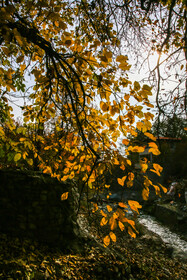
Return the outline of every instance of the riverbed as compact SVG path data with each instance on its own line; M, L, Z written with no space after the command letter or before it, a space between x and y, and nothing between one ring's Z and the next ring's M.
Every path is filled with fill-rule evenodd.
M148 230L153 232L160 236L164 243L173 248L181 251L187 254L187 243L185 240L184 241L180 235L173 232L167 227L163 225L159 222L153 217L149 215L141 214L138 218L139 223L145 226Z

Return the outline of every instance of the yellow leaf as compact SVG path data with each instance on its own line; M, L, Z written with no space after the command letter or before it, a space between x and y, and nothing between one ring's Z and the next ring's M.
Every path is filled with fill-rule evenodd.
M102 101L100 103L100 108L101 108L103 112L107 112L109 109L109 105L106 103Z
M140 86L139 82L135 81L134 84L134 88L137 92L140 88Z
M20 71L23 72L25 70L26 66L25 64L21 64L20 67Z
M123 231L125 227L123 223L120 221L118 221L118 225L121 231Z
M47 166L46 168L45 166L45 170L44 168L43 173L47 173L48 174L52 173L52 171L51 167Z
M149 189L148 188L144 188L142 191L142 197L144 200L148 200L149 196Z
M69 175L65 175L67 176L63 176L61 179L61 181L66 181L69 177Z
M103 240L104 244L106 247L109 246L110 242L110 238L107 234L107 236L105 236Z
M112 211L112 207L109 205L106 206L109 213L110 212Z
M117 224L116 219L112 216L109 221L109 223L111 230L114 230L116 228Z
M154 148L150 148L149 151L149 153L151 153L155 155L159 155L160 153L160 151L159 150Z
M127 176L125 176L121 178L117 178L118 184L121 184L119 185L124 186L124 182L125 182Z
M187 131L187 127L185 127L184 130Z
M127 146L129 144L129 140L127 139L123 139L122 141L122 145L123 144Z
M137 201L129 200L128 199L128 203L131 209L132 210L137 212L138 213L139 213L138 208L142 208L142 207Z
M122 62L121 64L120 62L119 68L125 71L126 70L128 70L132 67L126 62Z
M108 219L105 218L107 217L103 217L101 220L100 225L103 226L107 224L108 220Z
M145 148L140 146L136 146L132 147L134 146L129 146L128 149L130 151L140 153L144 152Z
M156 171L161 172L162 172L163 168L158 164L154 163L153 166Z
M110 237L113 242L116 242L116 235L111 231L109 234Z
M155 191L156 195L160 195L160 188L156 185L153 184L153 186L155 189Z
M103 217L107 217L107 214L102 211L104 210L100 210L100 212Z
M156 137L151 134L152 133L146 132L143 134L152 140L155 141L156 141Z
M68 192L66 192L61 195L61 200L66 200L68 197Z
M128 174L128 180L133 181L134 179L134 173L130 172Z
M115 158L114 159L114 163L115 165L119 165L119 161Z
M127 164L131 166L132 164L130 160L128 159L126 160Z
M93 213L97 211L98 210L98 206L97 203L93 203L93 207L92 211Z
M33 164L33 159L29 158L28 160L27 158L27 162L31 167Z
M110 185L106 185L105 183L105 188L110 188Z
M26 159L26 157L28 154L29 153L25 152L23 154L23 159Z
M17 153L14 157L14 161L16 162L20 160L21 158L21 153Z
M147 144L150 146L149 147L153 148L158 149L158 147L156 143L152 142L151 142Z
M131 227L128 227L128 231L129 235L131 235L132 238L136 238L136 234L134 232Z
M122 202L119 202L118 205L123 208L127 208L127 205Z
M118 57L117 55L116 61L121 63L122 62L126 61L128 58L128 57L123 55L119 55Z
M135 222L132 220L130 220L126 218L125 217L124 222L127 222L129 224L135 229Z
M119 212L117 211L113 213L113 218L116 219L119 217Z
M124 172L125 168L125 165L123 163L120 167L120 170L121 168Z
M141 170L144 174L146 172L148 168L148 164L143 162L140 162Z
M164 192L165 193L167 193L167 188L166 188L159 183L160 186Z
M59 26L59 22L58 21L54 21L55 26L58 27Z

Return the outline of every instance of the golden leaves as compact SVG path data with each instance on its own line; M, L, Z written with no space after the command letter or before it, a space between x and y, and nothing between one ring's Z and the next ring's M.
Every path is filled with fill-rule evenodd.
M125 227L123 223L120 221L118 221L118 225L121 231L123 231Z
M128 57L123 55L119 55L118 57L117 55L116 62L117 62L121 63L119 64L119 68L123 70L129 70L131 66L127 63L127 61Z
M149 153L153 153L155 155L159 155L160 153L160 152L157 145L155 144L157 143L151 142L149 144L148 142L149 148L150 146Z
M108 234L110 235L108 235L103 238L103 242L105 247L109 246L110 242L111 239L113 242L116 242L116 236L112 231Z
M111 231L109 234L110 237L113 242L116 242L116 235Z
M159 176L161 176L160 171L161 173L163 169L159 164L153 163L153 168L155 169L151 169L149 170L155 173Z
M103 112L107 112L109 110L109 106L108 103L101 101L100 104L100 108L101 108Z
M50 166L46 166L43 171L43 173L47 174L51 174L52 172L52 170Z
M140 86L139 82L135 81L134 84L134 90L136 91L140 90Z
M136 146L129 146L128 149L129 151L134 152L140 153L144 152L145 148L146 147Z
M67 200L69 192L66 192L61 195L61 200L64 201L62 200Z
M17 153L14 157L14 161L16 162L20 160L22 155L20 154L22 153Z
M93 203L93 207L92 212L93 213L97 212L99 208L98 209L98 204L97 203Z
M107 224L108 223L108 219L105 217L104 216L101 220L100 225L103 226Z
M152 140L155 141L156 141L156 137L151 134L152 133L146 132L143 134Z
M127 139L123 139L122 141L122 145L123 144L126 146L128 146L129 142L129 140Z
M124 63L122 62L127 61L128 57L123 55L119 55L118 57L117 55L116 62Z
M118 184L121 184L119 185L124 186L124 183L127 177L128 176L125 176L121 178L117 178Z
M136 234L135 233L130 226L129 228L128 226L128 231L129 235L133 238L136 238Z
M144 188L142 191L142 197L144 200L148 200L149 196L149 189L148 188Z
M128 203L132 211L134 211L138 213L139 214L138 208L142 208L142 207L137 201L129 200L128 199Z
M166 188L162 185L159 183L159 185L162 189L164 193L167 193L167 188Z
M127 208L127 205L122 202L119 202L118 205L122 208Z
M117 223L116 220L118 218L114 215L109 219L109 223L111 230L113 230L117 227Z
M110 212L113 210L111 206L109 205L106 206L109 213Z
M103 212L105 211L101 210L100 211L100 212L103 217L107 217L107 214Z
M108 235L104 237L103 242L106 247L109 246L110 242L110 237Z

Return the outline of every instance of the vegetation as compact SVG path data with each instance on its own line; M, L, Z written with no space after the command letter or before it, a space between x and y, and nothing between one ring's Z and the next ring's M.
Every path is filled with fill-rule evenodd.
M160 54L169 51L170 45L178 50L183 50L186 56L186 1L118 1L68 1L49 0L39 1L1 1L0 16L0 54L1 64L0 71L1 95L0 108L1 112L0 141L0 147L1 167L30 168L47 173L61 181L72 180L78 185L81 198L85 193L89 198L89 192L108 190L107 199L110 197L109 184L106 184L105 172L111 172L112 165L118 165L123 171L123 176L116 179L122 188L133 186L134 176L133 164L127 155L132 152L141 152L146 148L141 145L131 146L128 140L129 135L136 136L138 128L149 140L149 151L156 155L160 153L155 142L155 137L149 132L154 115L148 109L155 107L148 101L152 93L150 85L129 81L128 74L130 67L127 55L123 53L120 47L122 35L126 34L128 48L134 42L127 31L130 25L131 36L138 34L137 39L139 43L145 42L145 33L141 33L148 24L152 31L152 51L158 50ZM96 202L91 210L102 214L101 226L109 225L109 233L103 239L105 246L109 245L110 241L116 241L115 230L118 226L122 232L126 226L131 237L136 237L134 222L126 218L125 213L121 208L126 209L127 205L122 202L118 211L112 211L111 205L107 205L107 214L99 209ZM9 100L13 97L23 96L27 102L22 106L25 123L18 125L13 119ZM157 186L151 182L145 173L148 168L147 163L143 163L140 174L142 178L142 194L144 199L148 199L149 193L149 186L153 185L157 194L160 188L167 190L161 185ZM137 201L128 201L128 206L136 213L141 207ZM160 176L161 168L159 164L153 164L152 171ZM174 97L171 103L184 99L183 110L186 105L186 100L183 93L181 97ZM121 138L124 149L123 157L118 151L118 143ZM160 8L161 12L152 25L152 19ZM159 104L159 83L157 94L157 106L163 111ZM68 193L62 194L62 200L68 198ZM158 82L160 81L159 66L159 59L158 64ZM158 44L154 39L160 35ZM119 14L121 21L120 26L117 18Z

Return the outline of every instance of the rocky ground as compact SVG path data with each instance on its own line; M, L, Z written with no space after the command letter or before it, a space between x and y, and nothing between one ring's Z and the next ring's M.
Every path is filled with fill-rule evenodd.
M91 241L90 237L82 246L83 250L78 253L70 252L66 253L61 251L56 248L50 248L29 240L22 240L18 238L12 238L4 234L0 234L0 279L13 280L28 280L32 279L36 280L53 279L80 279L89 280L109 279L114 280L118 279L131 280L159 280L163 279L174 280L183 280L187 279L187 264L179 258L172 258L172 249L167 247L156 234L153 234L141 226L139 226L140 235L135 240L123 232L119 233L117 242L108 248L104 248L98 241L94 227L88 227L83 216L80 218L81 222L81 226L88 234L95 235L95 241Z

